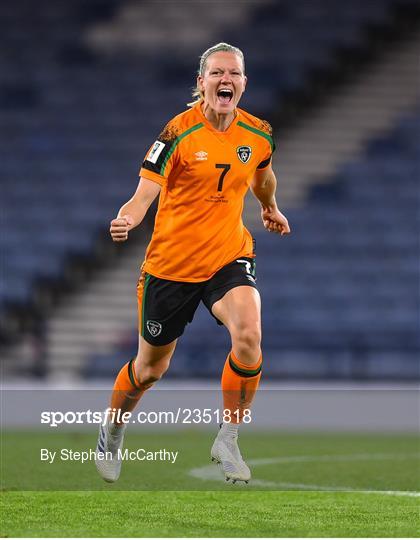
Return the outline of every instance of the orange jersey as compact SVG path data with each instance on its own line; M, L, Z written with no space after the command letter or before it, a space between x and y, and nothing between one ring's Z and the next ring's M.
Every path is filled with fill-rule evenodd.
M241 220L245 196L256 170L268 167L274 147L269 124L239 109L233 122L225 132L218 132L205 117L199 104L172 119L150 149L142 165L140 176L158 183L162 186L152 239L147 249L144 270L157 277L175 281L198 282L210 279L220 268L242 256L253 256L253 239Z

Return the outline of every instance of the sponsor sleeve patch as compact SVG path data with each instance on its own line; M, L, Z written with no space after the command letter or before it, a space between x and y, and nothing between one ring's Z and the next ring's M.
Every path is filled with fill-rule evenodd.
M161 142L157 140L153 145L148 154L146 157L145 161L149 161L155 165L161 153L165 147L165 143Z

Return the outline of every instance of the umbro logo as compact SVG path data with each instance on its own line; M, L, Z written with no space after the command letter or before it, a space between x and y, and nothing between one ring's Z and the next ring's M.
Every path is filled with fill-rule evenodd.
M203 161L208 159L208 153L204 151L199 151L195 153L196 159L198 161Z
M154 337L156 337L161 333L162 329L162 324L158 322L150 320L148 320L146 324L148 330L150 334Z
M252 154L252 150L250 146L240 146L238 147L237 148L237 155L240 160L245 164L250 160Z

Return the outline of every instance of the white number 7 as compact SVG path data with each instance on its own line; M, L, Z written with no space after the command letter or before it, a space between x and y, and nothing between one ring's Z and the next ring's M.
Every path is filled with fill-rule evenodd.
M246 266L246 273L250 275L252 275L252 270L251 272L252 266L251 262L244 260L239 259L235 262L242 263L244 263Z

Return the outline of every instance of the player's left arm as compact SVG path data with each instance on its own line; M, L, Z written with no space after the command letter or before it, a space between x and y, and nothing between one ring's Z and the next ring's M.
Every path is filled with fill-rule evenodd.
M250 186L254 195L259 201L261 205L261 215L264 226L268 231L278 233L282 235L290 234L291 230L287 219L284 215L278 208L275 195L277 182L274 172L271 165L261 170L257 169Z

